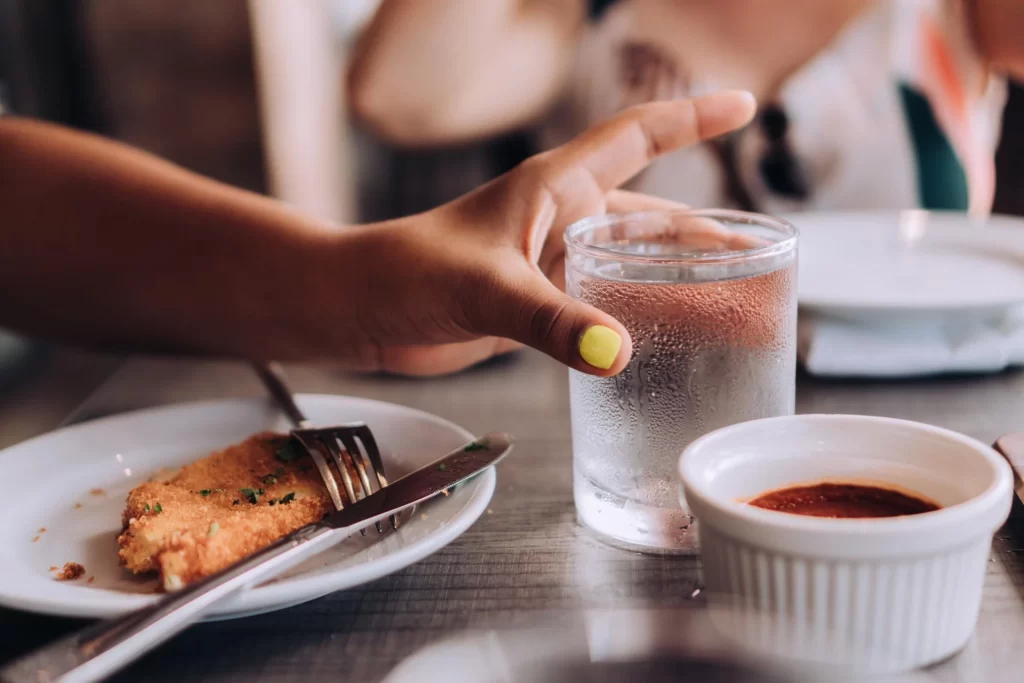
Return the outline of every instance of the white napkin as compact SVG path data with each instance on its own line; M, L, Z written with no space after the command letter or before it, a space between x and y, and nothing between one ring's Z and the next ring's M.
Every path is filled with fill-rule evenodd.
M946 317L900 320L854 321L817 314L800 314L798 350L801 363L813 375L843 377L903 377L953 373L992 373L1016 365L1024 365L1024 306L986 317L950 315Z

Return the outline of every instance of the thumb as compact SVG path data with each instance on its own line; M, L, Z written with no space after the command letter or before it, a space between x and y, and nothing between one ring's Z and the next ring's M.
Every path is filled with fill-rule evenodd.
M495 329L487 330L488 333L512 339L542 351L571 368L590 374L601 376L613 376L622 371L630 358L632 347L629 334L623 325L610 315L565 294L539 273L531 273L531 276L517 282L505 282L492 310Z

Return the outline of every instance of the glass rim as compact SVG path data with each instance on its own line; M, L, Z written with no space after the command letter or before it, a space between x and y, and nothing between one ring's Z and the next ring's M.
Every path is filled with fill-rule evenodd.
M671 265L697 265L750 260L784 253L793 249L798 241L799 231L792 223L783 219L758 213L726 209L676 209L660 210L651 210L621 213L609 213L580 219L571 224L565 231L563 239L568 250L584 253L594 257L639 263ZM679 216L706 218L752 224L777 230L786 236L781 240L764 246L747 249L737 249L711 253L682 256L664 256L631 252L614 247L585 244L578 237L588 230L631 220L641 220L645 217Z

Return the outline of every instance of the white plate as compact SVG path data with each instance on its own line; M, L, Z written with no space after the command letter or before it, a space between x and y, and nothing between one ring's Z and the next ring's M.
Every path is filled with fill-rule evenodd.
M183 404L118 415L63 429L0 451L0 480L4 481L4 523L0 527L0 605L47 614L77 617L109 617L145 606L156 600L154 580L140 581L118 566L116 538L121 528L121 514L127 491L164 468L175 468L266 429L287 431L288 425L269 401L263 400L234 400ZM216 618L236 617L284 608L380 578L420 560L454 540L484 512L495 488L496 476L493 467L451 493L405 513L399 530L380 537L373 533L352 538L273 581L235 596L213 611ZM430 414L383 402L341 396L300 395L297 403L316 425L364 419L374 431L390 478L396 479L432 461L474 437L466 430ZM57 582L49 568L71 561L83 564L87 574L74 582Z
M1024 302L1024 220L998 215L985 220L971 219L963 214L919 211L890 212L810 213L786 216L800 230L799 301L801 306L844 315L990 313Z

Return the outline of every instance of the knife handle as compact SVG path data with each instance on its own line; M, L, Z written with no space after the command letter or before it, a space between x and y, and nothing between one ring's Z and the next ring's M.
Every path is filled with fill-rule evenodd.
M208 608L225 597L282 572L313 554L343 540L357 529L330 529L320 525L309 525L287 536L223 571L167 595L154 604L116 619L105 621L65 637L17 660L0 669L0 683L36 683L40 681L60 681L64 683L84 683L103 679L179 632L201 617Z
M994 445L994 449L1002 455L1009 462L1014 475L1014 488L1017 496L1021 503L1024 503L1024 432L1015 432L999 438Z

